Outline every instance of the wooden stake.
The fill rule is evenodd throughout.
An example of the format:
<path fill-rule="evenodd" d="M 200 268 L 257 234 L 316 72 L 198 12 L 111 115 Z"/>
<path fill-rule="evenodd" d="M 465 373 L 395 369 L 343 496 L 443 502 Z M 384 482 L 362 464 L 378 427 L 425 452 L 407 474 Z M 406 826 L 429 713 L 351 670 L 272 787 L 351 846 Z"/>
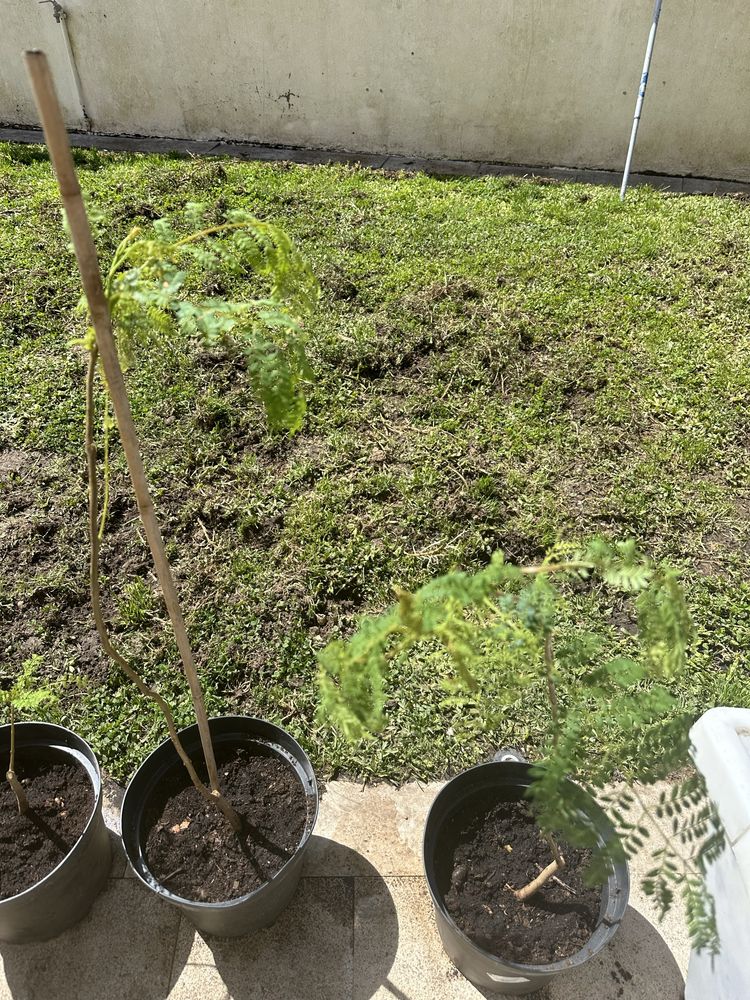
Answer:
<path fill-rule="evenodd" d="M 184 623 L 174 582 L 144 471 L 139 445 L 115 343 L 107 301 L 103 289 L 98 259 L 74 166 L 68 137 L 46 57 L 40 50 L 26 51 L 24 58 L 67 217 L 98 349 L 106 377 L 142 523 L 153 558 L 157 577 L 171 621 L 185 672 L 190 688 L 212 792 L 220 794 L 218 776 L 203 695 Z"/>

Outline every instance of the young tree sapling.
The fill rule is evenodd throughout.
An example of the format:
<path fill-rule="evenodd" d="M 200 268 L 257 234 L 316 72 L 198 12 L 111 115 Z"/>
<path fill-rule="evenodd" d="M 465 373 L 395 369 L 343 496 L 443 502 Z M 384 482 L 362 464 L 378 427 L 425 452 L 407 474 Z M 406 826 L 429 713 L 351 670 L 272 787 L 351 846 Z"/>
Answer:
<path fill-rule="evenodd" d="M 496 553 L 487 567 L 473 575 L 456 571 L 431 581 L 415 593 L 398 591 L 398 605 L 378 618 L 364 618 L 349 641 L 335 640 L 321 652 L 319 677 L 323 712 L 352 739 L 361 738 L 382 728 L 386 701 L 398 684 L 398 665 L 418 643 L 434 651 L 436 662 L 453 667 L 445 678 L 453 703 L 478 714 L 491 730 L 506 715 L 533 684 L 543 689 L 547 699 L 546 737 L 530 791 L 537 822 L 553 857 L 529 885 L 509 888 L 518 899 L 526 899 L 565 865 L 554 837 L 593 852 L 589 874 L 594 884 L 603 881 L 610 865 L 640 851 L 649 832 L 643 821 L 648 818 L 658 840 L 643 886 L 666 913 L 676 889 L 683 895 L 692 941 L 699 947 L 717 948 L 713 901 L 703 886 L 704 866 L 722 849 L 722 829 L 696 774 L 679 783 L 650 808 L 639 787 L 667 777 L 689 762 L 689 729 L 693 720 L 670 690 L 688 667 L 687 652 L 693 634 L 690 618 L 676 573 L 642 558 L 633 541 L 614 545 L 596 538 L 581 550 L 558 548 L 537 566 L 516 567 Z M 569 628 L 563 633 L 560 622 L 575 590 L 596 585 L 634 595 L 639 634 L 627 656 L 605 656 L 601 637 Z M 607 812 L 616 835 L 603 845 L 594 826 L 585 820 L 587 796 L 596 796 Z M 627 780 L 620 786 L 609 787 L 617 772 Z"/>
<path fill-rule="evenodd" d="M 36 675 L 38 664 L 38 658 L 32 657 L 23 664 L 20 674 L 9 688 L 0 690 L 0 704 L 6 706 L 9 714 L 10 738 L 9 764 L 6 773 L 6 778 L 14 794 L 19 813 L 25 816 L 29 811 L 29 802 L 24 788 L 16 773 L 16 714 L 23 712 L 32 713 L 44 704 L 49 704 L 57 701 L 57 695 L 51 686 L 38 683 Z"/>
<path fill-rule="evenodd" d="M 188 205 L 185 218 L 194 230 L 180 236 L 165 219 L 155 223 L 150 234 L 135 226 L 117 248 L 103 283 L 90 225 L 73 164 L 67 134 L 44 53 L 31 50 L 25 58 L 79 266 L 90 327 L 82 342 L 88 350 L 86 447 L 89 493 L 90 586 L 95 622 L 104 650 L 164 713 L 172 741 L 199 794 L 219 808 L 236 833 L 244 828 L 241 819 L 221 791 L 203 694 L 145 474 L 122 371 L 139 345 L 161 338 L 198 337 L 207 345 L 234 345 L 244 353 L 249 378 L 273 426 L 297 430 L 304 414 L 303 381 L 309 376 L 300 321 L 318 300 L 318 285 L 301 255 L 282 231 L 243 212 L 229 212 L 225 221 L 215 226 L 202 225 L 203 206 Z M 201 782 L 179 739 L 171 712 L 162 697 L 147 685 L 112 644 L 103 619 L 99 590 L 98 552 L 100 530 L 94 432 L 94 385 L 98 364 L 113 410 L 142 522 L 191 693 L 210 785 Z M 223 298 L 190 301 L 183 291 L 190 268 L 204 269 L 221 268 L 237 274 L 252 270 L 266 280 L 269 290 L 266 296 L 241 302 Z"/>
<path fill-rule="evenodd" d="M 167 219 L 157 220 L 149 233 L 134 227 L 116 249 L 104 284 L 122 369 L 134 364 L 139 351 L 161 340 L 189 342 L 197 337 L 204 346 L 237 350 L 244 355 L 250 383 L 263 404 L 271 427 L 294 432 L 300 427 L 306 409 L 302 386 L 310 374 L 301 322 L 318 301 L 318 285 L 303 258 L 282 230 L 239 211 L 231 212 L 223 224 L 203 226 L 205 207 L 190 203 L 183 220 L 193 230 L 180 236 Z M 102 612 L 99 575 L 99 549 L 105 525 L 108 490 L 108 442 L 105 446 L 105 504 L 100 516 L 95 435 L 95 386 L 99 349 L 92 329 L 80 343 L 89 351 L 86 381 L 86 447 L 89 499 L 90 592 L 95 623 L 104 651 L 164 714 L 169 734 L 198 792 L 208 801 L 217 804 L 237 833 L 241 827 L 240 819 L 218 792 L 218 777 L 210 789 L 201 781 L 179 740 L 173 716 L 164 698 L 146 684 L 111 641 Z M 241 275 L 253 270 L 271 285 L 265 297 L 241 301 L 218 298 L 191 301 L 184 297 L 184 286 L 193 270 L 205 275 L 220 268 Z M 105 443 L 110 432 L 105 422 Z"/>

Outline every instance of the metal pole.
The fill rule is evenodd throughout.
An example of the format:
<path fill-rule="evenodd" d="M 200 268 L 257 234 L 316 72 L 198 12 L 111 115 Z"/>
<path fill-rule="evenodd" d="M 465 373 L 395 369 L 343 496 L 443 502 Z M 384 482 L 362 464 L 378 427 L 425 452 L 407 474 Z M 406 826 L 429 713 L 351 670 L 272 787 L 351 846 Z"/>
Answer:
<path fill-rule="evenodd" d="M 62 35 L 77 96 L 87 131 L 92 131 L 92 123 L 85 106 L 81 81 L 75 58 L 67 25 L 67 13 L 57 0 L 39 0 L 40 4 L 51 3 L 53 14 L 56 21 L 61 27 Z"/>
<path fill-rule="evenodd" d="M 624 200 L 628 184 L 632 161 L 648 80 L 655 39 L 660 17 L 662 5 L 662 0 L 655 0 L 655 4 L 651 28 L 648 40 L 639 90 L 636 105 L 630 140 L 619 199 Z"/>

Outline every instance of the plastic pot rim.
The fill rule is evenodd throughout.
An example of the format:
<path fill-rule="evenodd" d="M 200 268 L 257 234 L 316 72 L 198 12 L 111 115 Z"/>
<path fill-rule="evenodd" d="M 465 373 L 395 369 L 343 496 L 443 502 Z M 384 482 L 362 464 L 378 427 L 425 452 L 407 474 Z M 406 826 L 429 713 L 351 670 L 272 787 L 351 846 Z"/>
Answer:
<path fill-rule="evenodd" d="M 575 953 L 557 962 L 544 964 L 521 964 L 489 951 L 476 943 L 457 925 L 448 911 L 427 870 L 427 834 L 430 818 L 436 805 L 454 781 L 469 773 L 497 766 L 497 761 L 481 762 L 468 768 L 451 778 L 437 794 L 431 805 L 426 818 L 422 843 L 423 867 L 425 871 L 425 878 L 433 904 L 450 924 L 452 932 L 464 941 L 468 949 L 473 949 L 489 963 L 500 963 L 509 970 L 517 971 L 520 978 L 530 973 L 540 976 L 550 976 L 567 971 L 588 961 L 598 953 L 599 948 L 592 952 L 589 949 L 591 940 L 601 925 L 605 922 L 608 926 L 619 925 L 621 917 L 615 921 L 608 921 L 601 917 L 594 931 L 585 945 Z M 509 761 L 504 764 L 527 769 L 536 765 L 520 762 Z M 625 863 L 625 907 L 629 892 L 629 874 Z M 614 875 L 614 866 L 612 866 L 610 878 Z M 596 806 L 600 808 L 596 802 L 592 799 Z"/>
<path fill-rule="evenodd" d="M 42 878 L 18 893 L 0 900 L 0 905 L 22 899 L 25 895 L 34 893 L 47 882 L 53 878 L 57 873 L 78 851 L 82 842 L 97 819 L 102 793 L 101 773 L 96 755 L 86 740 L 72 730 L 57 724 L 38 721 L 22 721 L 13 723 L 16 730 L 16 753 L 23 747 L 30 748 L 51 749 L 66 753 L 79 763 L 83 768 L 91 782 L 94 800 L 90 815 L 84 828 L 71 848 L 51 871 Z M 42 727 L 67 734 L 82 744 L 85 750 L 79 750 L 62 743 L 52 743 L 45 739 L 31 740 L 24 743 L 19 742 L 19 733 L 25 728 L 28 733 L 31 727 Z M 0 727 L 0 736 L 11 728 L 8 724 Z"/>
<path fill-rule="evenodd" d="M 309 793 L 304 787 L 297 771 L 295 772 L 302 788 L 302 792 L 308 802 L 312 799 L 315 807 L 308 815 L 303 836 L 291 856 L 271 878 L 250 892 L 230 899 L 213 902 L 189 899 L 172 892 L 163 886 L 144 863 L 143 868 L 148 874 L 147 878 L 132 861 L 124 844 L 126 855 L 136 876 L 141 883 L 167 901 L 181 907 L 189 907 L 206 913 L 238 906 L 271 889 L 276 881 L 296 859 L 300 851 L 306 847 L 315 827 L 319 813 L 320 795 L 315 774 L 306 752 L 292 736 L 276 724 L 257 717 L 232 715 L 212 717 L 209 721 L 209 727 L 213 721 L 229 722 L 236 721 L 259 723 L 281 731 L 294 745 L 300 763 L 306 763 L 309 769 L 311 788 Z M 136 776 L 165 746 L 170 745 L 174 753 L 174 764 L 184 767 L 168 736 L 141 763 L 131 777 L 126 787 L 121 806 L 121 815 L 124 814 L 126 800 Z M 277 747 L 273 741 L 253 736 L 250 741 L 271 748 L 278 757 Z M 197 732 L 197 722 L 177 732 L 180 737 Z M 136 839 L 141 841 L 140 834 Z"/>

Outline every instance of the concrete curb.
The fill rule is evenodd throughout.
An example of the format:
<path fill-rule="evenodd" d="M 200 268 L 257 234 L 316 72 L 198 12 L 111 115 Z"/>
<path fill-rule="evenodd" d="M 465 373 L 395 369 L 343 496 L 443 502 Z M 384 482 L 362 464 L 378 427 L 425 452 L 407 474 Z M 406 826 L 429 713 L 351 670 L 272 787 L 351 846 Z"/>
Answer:
<path fill-rule="evenodd" d="M 552 166 L 511 164 L 482 161 L 442 160 L 319 149 L 273 146 L 258 143 L 115 135 L 73 132 L 70 136 L 72 146 L 124 152 L 179 153 L 188 156 L 227 156 L 238 159 L 272 162 L 281 161 L 312 165 L 343 163 L 391 172 L 422 172 L 436 176 L 520 176 L 599 185 L 620 186 L 622 174 L 613 171 Z M 750 183 L 732 180 L 634 173 L 630 177 L 631 186 L 646 185 L 671 193 L 750 196 Z M 43 141 L 41 130 L 6 127 L 0 127 L 0 142 L 39 143 Z"/>

